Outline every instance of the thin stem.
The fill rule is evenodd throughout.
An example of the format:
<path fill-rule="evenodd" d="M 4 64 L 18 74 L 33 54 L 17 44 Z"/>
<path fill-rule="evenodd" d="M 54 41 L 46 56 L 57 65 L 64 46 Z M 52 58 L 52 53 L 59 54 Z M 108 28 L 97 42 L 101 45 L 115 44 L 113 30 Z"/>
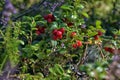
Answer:
<path fill-rule="evenodd" d="M 78 67 L 79 65 L 84 63 L 85 61 L 85 57 L 86 59 L 88 45 L 86 45 L 85 48 L 85 50 L 83 54 L 80 58 L 78 63 L 77 64 Z"/>
<path fill-rule="evenodd" d="M 103 55 L 102 49 L 100 45 L 98 45 L 99 51 L 100 49 L 100 54 L 103 60 L 105 58 L 104 53 Z"/>
<path fill-rule="evenodd" d="M 2 63 L 0 67 L 0 71 L 2 71 L 3 68 L 5 63 L 6 63 L 7 59 L 8 59 L 8 55 L 5 55 L 5 58 L 4 58 Z"/>
<path fill-rule="evenodd" d="M 4 35 L 1 29 L 0 31 L 0 35 L 1 34 L 3 38 L 4 36 Z"/>

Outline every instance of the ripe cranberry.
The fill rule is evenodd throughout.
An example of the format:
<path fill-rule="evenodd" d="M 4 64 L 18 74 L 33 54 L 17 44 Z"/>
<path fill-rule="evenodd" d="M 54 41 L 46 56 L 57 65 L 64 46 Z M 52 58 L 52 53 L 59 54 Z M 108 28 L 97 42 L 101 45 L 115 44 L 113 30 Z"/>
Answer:
<path fill-rule="evenodd" d="M 72 32 L 70 35 L 70 37 L 72 37 L 76 36 L 76 32 Z"/>
<path fill-rule="evenodd" d="M 104 34 L 100 31 L 99 30 L 97 35 L 102 36 Z"/>
<path fill-rule="evenodd" d="M 97 36 L 96 34 L 94 37 L 95 40 L 98 40 L 99 38 L 98 34 Z"/>
<path fill-rule="evenodd" d="M 41 33 L 44 33 L 45 31 L 45 27 L 41 27 L 40 30 Z"/>
<path fill-rule="evenodd" d="M 41 34 L 41 32 L 37 30 L 36 29 L 36 34 L 39 35 Z"/>
<path fill-rule="evenodd" d="M 104 50 L 107 51 L 110 49 L 108 47 L 104 47 Z"/>
<path fill-rule="evenodd" d="M 64 31 L 64 28 L 59 28 L 61 29 L 55 29 L 52 31 L 53 37 L 54 40 L 61 39 L 62 39 Z"/>
<path fill-rule="evenodd" d="M 77 44 L 72 44 L 73 49 L 74 48 L 77 48 L 78 47 Z"/>
<path fill-rule="evenodd" d="M 39 35 L 40 35 L 40 34 L 45 32 L 45 27 L 40 27 L 39 25 L 35 26 L 37 27 L 36 34 Z"/>
<path fill-rule="evenodd" d="M 82 46 L 82 42 L 78 40 L 77 39 L 76 43 L 78 47 Z"/>
<path fill-rule="evenodd" d="M 115 52 L 115 49 L 108 47 L 104 47 L 104 50 L 108 52 L 113 53 Z"/>
<path fill-rule="evenodd" d="M 62 39 L 62 35 L 61 35 L 57 37 L 60 39 Z"/>
<path fill-rule="evenodd" d="M 49 14 L 47 15 L 49 18 L 53 18 L 53 14 Z"/>
<path fill-rule="evenodd" d="M 57 35 L 58 37 L 62 35 L 62 32 L 61 31 L 57 31 Z"/>
<path fill-rule="evenodd" d="M 46 19 L 48 23 L 50 23 L 54 21 L 55 19 L 54 15 L 52 14 L 47 14 L 49 15 L 45 15 L 44 17 L 45 21 Z"/>
<path fill-rule="evenodd" d="M 41 34 L 40 29 L 40 27 L 39 26 L 35 26 L 37 27 L 36 34 L 39 35 Z"/>
<path fill-rule="evenodd" d="M 66 26 L 70 26 L 68 27 L 75 25 L 71 22 L 70 22 L 66 24 L 68 25 Z"/>
<path fill-rule="evenodd" d="M 113 53 L 115 52 L 115 49 L 111 48 L 110 47 L 108 52 Z"/>
<path fill-rule="evenodd" d="M 48 18 L 47 21 L 49 23 L 53 22 L 52 21 L 52 19 Z"/>
<path fill-rule="evenodd" d="M 47 20 L 48 18 L 47 14 L 46 16 L 45 14 L 44 19 Z"/>
<path fill-rule="evenodd" d="M 65 30 L 64 28 L 60 28 L 59 31 L 63 32 L 61 33 L 64 34 Z"/>
<path fill-rule="evenodd" d="M 53 40 L 57 40 L 59 38 L 57 36 L 53 35 Z"/>
<path fill-rule="evenodd" d="M 55 28 L 52 32 L 53 35 L 56 35 L 58 30 L 56 29 Z"/>

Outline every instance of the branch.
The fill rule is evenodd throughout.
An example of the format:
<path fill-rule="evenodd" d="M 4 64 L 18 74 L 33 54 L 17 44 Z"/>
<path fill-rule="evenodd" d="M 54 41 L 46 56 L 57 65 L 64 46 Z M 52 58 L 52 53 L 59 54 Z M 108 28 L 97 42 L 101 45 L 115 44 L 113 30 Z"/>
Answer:
<path fill-rule="evenodd" d="M 85 51 L 79 60 L 79 63 L 78 61 L 77 66 L 79 66 L 79 65 L 84 63 L 86 58 L 87 52 L 86 53 L 88 46 L 87 44 L 85 47 Z"/>
<path fill-rule="evenodd" d="M 22 12 L 18 14 L 18 16 L 17 17 L 13 17 L 12 20 L 14 21 L 23 16 L 24 16 L 29 13 L 35 11 L 37 11 L 46 0 L 43 0 L 38 3 L 38 4 L 31 7 L 29 9 L 22 13 Z"/>

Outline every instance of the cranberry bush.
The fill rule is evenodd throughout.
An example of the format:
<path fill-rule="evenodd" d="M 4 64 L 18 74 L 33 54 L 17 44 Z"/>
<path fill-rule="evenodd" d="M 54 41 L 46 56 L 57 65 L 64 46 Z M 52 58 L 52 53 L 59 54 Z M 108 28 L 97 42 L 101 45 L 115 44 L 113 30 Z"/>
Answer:
<path fill-rule="evenodd" d="M 85 19 L 91 19 L 91 17 L 84 11 L 84 7 L 79 0 L 72 1 L 70 0 L 66 0 L 69 2 L 66 2 L 57 9 L 54 11 L 49 10 L 44 14 L 43 15 L 37 14 L 33 16 L 24 16 L 19 20 L 13 22 L 9 20 L 8 24 L 5 29 L 1 29 L 0 31 L 1 37 L 0 44 L 1 59 L 2 59 L 0 62 L 1 64 L 0 68 L 1 72 L 4 68 L 4 67 L 7 62 L 10 62 L 10 67 L 14 68 L 14 67 L 18 66 L 19 73 L 15 75 L 15 74 L 8 76 L 15 76 L 21 79 L 30 80 L 37 80 L 35 79 L 44 80 L 58 80 L 56 79 L 65 80 L 72 80 L 83 79 L 90 80 L 88 79 L 94 80 L 92 79 L 101 80 L 106 79 L 107 72 L 108 66 L 109 68 L 109 63 L 111 63 L 113 54 L 114 55 L 119 55 L 120 51 L 120 42 L 119 40 L 120 30 L 114 31 L 112 32 L 118 36 L 110 37 L 105 35 L 106 31 L 106 29 L 102 27 L 102 21 L 98 20 L 95 21 L 92 25 L 87 23 Z"/>

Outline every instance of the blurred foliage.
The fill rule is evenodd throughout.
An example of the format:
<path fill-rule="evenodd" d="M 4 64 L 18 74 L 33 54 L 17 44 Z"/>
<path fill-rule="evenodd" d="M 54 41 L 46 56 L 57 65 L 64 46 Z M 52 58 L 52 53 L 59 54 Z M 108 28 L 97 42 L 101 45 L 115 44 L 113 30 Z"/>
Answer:
<path fill-rule="evenodd" d="M 15 76 L 24 80 L 35 80 L 39 79 L 44 80 L 74 80 L 86 78 L 86 80 L 94 80 L 92 79 L 101 80 L 106 79 L 107 71 L 114 55 L 119 55 L 120 51 L 119 52 L 120 46 L 120 15 L 119 17 L 120 9 L 120 1 L 118 0 L 61 0 L 46 0 L 46 4 L 44 3 L 40 3 L 44 0 L 11 0 L 12 3 L 17 10 L 17 14 L 10 16 L 11 20 L 8 22 L 7 26 L 1 25 L 0 36 L 0 70 L 4 72 L 4 68 L 7 61 L 10 61 L 12 68 L 18 65 L 19 74 L 12 74 Z M 61 29 L 62 28 L 66 31 L 62 35 L 62 39 L 53 40 L 53 30 L 57 30 Z M 0 7 L 1 15 L 4 10 L 4 0 L 0 0 Z M 82 43 L 82 46 L 76 47 L 72 45 L 79 41 Z M 40 27 L 45 28 L 45 31 L 38 33 Z M 70 36 L 73 31 L 77 34 L 73 37 L 70 37 Z M 55 18 L 55 20 L 51 19 L 51 14 Z M 107 50 L 103 48 L 107 46 Z M 50 17 L 45 18 L 46 15 Z"/>
<path fill-rule="evenodd" d="M 28 9 L 29 8 L 33 5 L 37 3 L 43 1 L 41 0 L 11 0 L 11 1 L 13 4 L 19 11 Z"/>
<path fill-rule="evenodd" d="M 114 29 L 117 31 L 119 31 L 120 27 L 119 23 L 120 24 L 119 20 L 120 22 L 120 15 L 119 17 L 120 11 L 120 1 L 118 0 L 100 0 L 102 1 L 89 0 L 90 1 L 86 0 L 86 1 L 84 0 L 82 1 L 81 1 L 84 5 L 85 6 L 84 10 L 88 13 L 91 18 L 87 20 L 87 24 L 94 24 L 95 20 L 98 19 L 102 21 L 103 22 L 102 26 L 103 24 L 103 28 L 105 28 L 107 30 L 106 35 L 111 36 L 112 36 L 115 34 L 111 31 Z"/>

